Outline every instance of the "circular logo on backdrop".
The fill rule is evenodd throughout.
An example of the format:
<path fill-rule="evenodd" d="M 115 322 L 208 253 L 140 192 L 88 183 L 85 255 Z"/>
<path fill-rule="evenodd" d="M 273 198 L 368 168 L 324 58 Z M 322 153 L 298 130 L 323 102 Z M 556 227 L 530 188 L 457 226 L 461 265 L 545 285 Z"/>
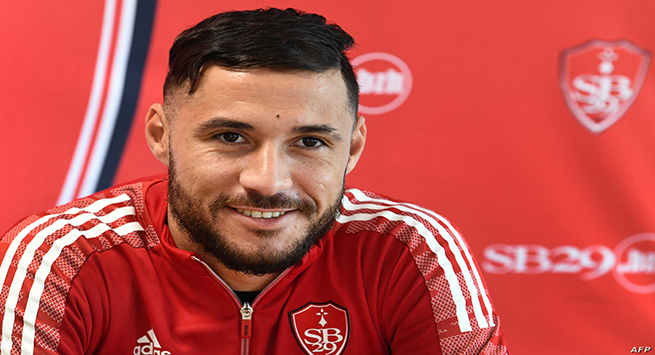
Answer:
<path fill-rule="evenodd" d="M 636 293 L 651 293 L 655 292 L 655 233 L 640 233 L 625 239 L 616 246 L 615 251 L 617 266 L 612 270 L 618 282 L 625 288 Z"/>
<path fill-rule="evenodd" d="M 357 77 L 360 90 L 360 97 L 359 112 L 366 114 L 383 114 L 392 111 L 401 105 L 408 97 L 412 87 L 412 76 L 409 67 L 399 58 L 391 54 L 378 52 L 375 52 L 362 55 L 352 60 L 352 64 Z"/>

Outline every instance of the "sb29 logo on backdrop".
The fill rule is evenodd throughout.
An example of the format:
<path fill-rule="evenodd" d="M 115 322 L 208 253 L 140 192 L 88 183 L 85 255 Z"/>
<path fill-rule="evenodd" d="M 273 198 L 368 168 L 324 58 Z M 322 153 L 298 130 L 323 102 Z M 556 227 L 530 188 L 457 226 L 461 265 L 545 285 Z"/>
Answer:
<path fill-rule="evenodd" d="M 551 248 L 539 245 L 515 245 L 495 244 L 486 247 L 484 251 L 484 260 L 481 265 L 486 272 L 494 274 L 541 274 L 545 273 L 578 274 L 585 281 L 593 280 L 612 272 L 619 284 L 631 292 L 645 294 L 655 292 L 655 233 L 641 233 L 629 237 L 620 242 L 613 250 L 603 245 L 593 245 L 582 248 L 568 245 Z"/>
<path fill-rule="evenodd" d="M 592 133 L 601 133 L 618 121 L 633 103 L 640 91 L 645 80 L 651 56 L 649 52 L 625 40 L 610 42 L 595 39 L 582 45 L 563 51 L 560 57 L 560 87 L 566 103 L 573 116 L 587 129 Z"/>
<path fill-rule="evenodd" d="M 361 55 L 351 61 L 355 71 L 360 89 L 360 100 L 359 111 L 364 114 L 383 114 L 391 111 L 397 108 L 406 100 L 410 93 L 412 86 L 412 75 L 408 66 L 399 58 L 391 54 L 378 52 L 374 52 Z"/>

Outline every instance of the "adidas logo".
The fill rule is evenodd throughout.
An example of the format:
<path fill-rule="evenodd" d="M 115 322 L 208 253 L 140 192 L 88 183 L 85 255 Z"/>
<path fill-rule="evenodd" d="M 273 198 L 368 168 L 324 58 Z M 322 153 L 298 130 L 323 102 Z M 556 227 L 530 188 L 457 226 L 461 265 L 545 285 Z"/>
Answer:
<path fill-rule="evenodd" d="M 161 346 L 155 334 L 153 329 L 151 329 L 143 336 L 137 340 L 138 345 L 134 348 L 133 355 L 171 355 L 170 351 L 162 351 Z"/>

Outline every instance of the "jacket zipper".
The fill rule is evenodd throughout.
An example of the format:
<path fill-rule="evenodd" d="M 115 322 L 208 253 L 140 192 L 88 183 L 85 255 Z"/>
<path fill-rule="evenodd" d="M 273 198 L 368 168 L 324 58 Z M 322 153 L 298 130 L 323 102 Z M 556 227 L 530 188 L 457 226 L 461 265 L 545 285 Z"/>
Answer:
<path fill-rule="evenodd" d="M 242 314 L 241 321 L 241 338 L 250 338 L 252 329 L 252 316 L 253 310 L 250 306 L 248 302 L 243 304 L 240 310 L 241 316 Z"/>
<path fill-rule="evenodd" d="M 250 306 L 248 302 L 245 302 L 240 310 L 241 316 L 242 314 L 241 321 L 241 355 L 249 355 L 250 339 L 252 335 L 252 316 L 253 310 Z"/>
<path fill-rule="evenodd" d="M 257 295 L 252 306 L 246 301 L 243 305 L 226 282 L 220 278 L 213 269 L 203 261 L 195 256 L 190 257 L 200 263 L 208 270 L 209 270 L 220 283 L 232 295 L 232 299 L 240 306 L 241 320 L 240 325 L 241 347 L 241 355 L 249 355 L 250 338 L 252 337 L 252 318 L 254 311 L 253 307 L 256 305 L 263 295 L 267 293 L 273 286 L 277 284 L 282 277 L 288 273 L 291 268 L 288 268 L 277 277 Z"/>

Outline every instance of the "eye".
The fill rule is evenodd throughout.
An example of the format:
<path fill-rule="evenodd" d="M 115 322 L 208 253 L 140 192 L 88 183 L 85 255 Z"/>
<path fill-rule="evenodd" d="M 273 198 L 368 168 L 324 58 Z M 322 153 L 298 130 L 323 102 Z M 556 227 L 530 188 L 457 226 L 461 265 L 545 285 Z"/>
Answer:
<path fill-rule="evenodd" d="M 304 147 L 315 148 L 325 145 L 323 141 L 317 138 L 313 137 L 305 137 L 299 140 L 299 144 Z"/>
<path fill-rule="evenodd" d="M 216 135 L 216 137 L 228 143 L 240 143 L 245 141 L 245 140 L 240 134 L 233 132 L 227 132 Z"/>

